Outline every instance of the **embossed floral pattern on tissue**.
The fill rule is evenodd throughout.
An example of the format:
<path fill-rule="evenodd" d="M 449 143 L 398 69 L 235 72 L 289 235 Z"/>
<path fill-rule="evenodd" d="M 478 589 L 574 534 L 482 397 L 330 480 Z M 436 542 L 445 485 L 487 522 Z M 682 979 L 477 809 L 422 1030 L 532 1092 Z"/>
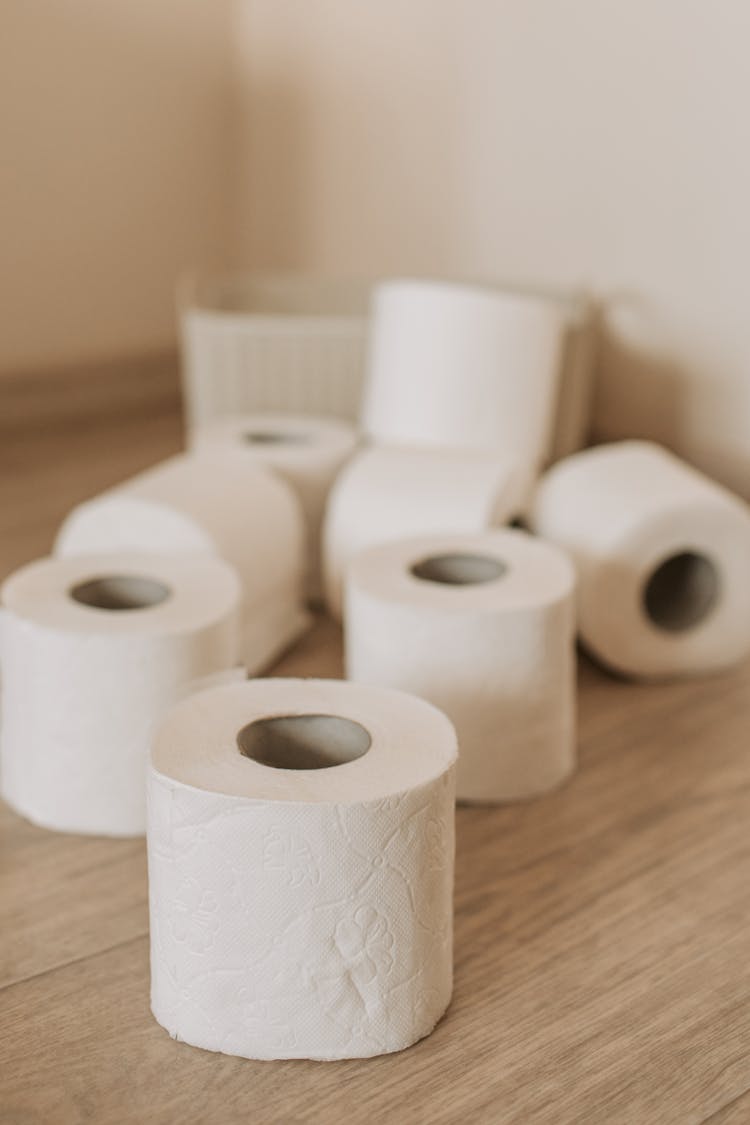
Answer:
<path fill-rule="evenodd" d="M 173 1036 L 206 1048 L 260 1058 L 289 1057 L 334 1058 L 364 1056 L 397 1050 L 430 1031 L 448 1004 L 452 985 L 453 771 L 428 786 L 378 802 L 347 805 L 299 805 L 246 800 L 184 787 L 156 774 L 150 781 L 149 871 L 152 900 L 152 1006 L 157 1017 Z"/>

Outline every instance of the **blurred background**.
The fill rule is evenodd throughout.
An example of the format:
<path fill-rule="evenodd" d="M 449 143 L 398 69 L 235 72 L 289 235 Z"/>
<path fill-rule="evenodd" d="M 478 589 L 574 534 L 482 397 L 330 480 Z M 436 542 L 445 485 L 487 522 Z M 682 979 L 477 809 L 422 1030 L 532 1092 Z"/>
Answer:
<path fill-rule="evenodd" d="M 0 40 L 0 134 L 3 150 L 0 296 L 0 431 L 16 426 L 35 402 L 62 413 L 97 396 L 97 380 L 121 371 L 143 389 L 175 366 L 174 282 L 185 268 L 244 267 L 362 275 L 396 273 L 478 275 L 534 284 L 582 286 L 602 305 L 594 427 L 597 437 L 649 436 L 665 442 L 744 495 L 750 495 L 750 330 L 747 317 L 750 171 L 746 118 L 750 81 L 746 60 L 750 14 L 744 0 L 630 0 L 415 0 L 364 5 L 341 0 L 7 0 Z M 49 378 L 89 372 L 84 391 L 54 394 Z"/>

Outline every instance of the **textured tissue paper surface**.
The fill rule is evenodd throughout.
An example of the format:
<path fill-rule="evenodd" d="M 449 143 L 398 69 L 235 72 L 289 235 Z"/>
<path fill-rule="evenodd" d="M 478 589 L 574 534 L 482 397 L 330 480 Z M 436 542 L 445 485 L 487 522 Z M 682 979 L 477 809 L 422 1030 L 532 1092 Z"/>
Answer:
<path fill-rule="evenodd" d="M 153 726 L 165 710 L 205 677 L 226 676 L 238 662 L 240 585 L 234 570 L 217 558 L 121 553 L 45 559 L 27 565 L 6 580 L 2 589 L 3 612 L 0 624 L 0 669 L 3 691 L 0 737 L 2 793 L 11 805 L 34 822 L 58 830 L 109 835 L 143 834 L 146 827 L 146 768 Z M 74 590 L 90 591 L 100 579 L 109 606 L 81 603 L 71 595 Z"/>
<path fill-rule="evenodd" d="M 347 677 L 357 681 L 387 685 L 417 694 L 444 710 L 456 726 L 459 740 L 457 798 L 482 802 L 514 800 L 539 795 L 565 780 L 575 765 L 575 726 L 574 569 L 562 551 L 520 531 L 501 529 L 476 535 L 418 537 L 376 547 L 357 555 L 348 570 L 345 638 Z"/>
<path fill-rule="evenodd" d="M 497 450 L 527 466 L 538 467 L 546 461 L 551 445 L 561 368 L 565 321 L 560 302 L 490 288 L 427 281 L 391 281 L 378 286 L 374 293 L 368 366 L 363 403 L 363 429 L 379 443 Z"/>
<path fill-rule="evenodd" d="M 591 653 L 610 668 L 632 677 L 655 678 L 707 672 L 730 666 L 750 653 L 750 510 L 744 502 L 659 446 L 645 442 L 630 441 L 595 447 L 561 461 L 548 472 L 539 485 L 533 502 L 532 521 L 539 534 L 568 551 L 578 571 L 578 628 L 582 640 Z"/>
<path fill-rule="evenodd" d="M 242 659 L 251 675 L 263 670 L 309 626 L 309 617 L 302 608 L 302 586 L 305 563 L 305 532 L 301 509 L 296 496 L 284 481 L 241 456 L 240 451 L 229 450 L 177 455 L 74 508 L 63 524 L 55 542 L 55 555 L 68 556 L 97 551 L 155 551 L 185 554 L 208 553 L 218 555 L 235 567 L 242 584 Z"/>
<path fill-rule="evenodd" d="M 361 450 L 341 473 L 331 493 L 324 530 L 324 579 L 328 608 L 335 617 L 342 617 L 343 582 L 346 569 L 354 555 L 366 547 L 414 535 L 447 532 L 473 533 L 511 521 L 525 508 L 531 483 L 527 472 L 507 455 L 468 450 L 442 449 L 410 449 L 382 446 Z"/>
<path fill-rule="evenodd" d="M 202 692 L 174 708 L 155 740 L 149 787 L 149 860 L 151 923 L 152 1010 L 172 1036 L 202 1048 L 255 1058 L 342 1058 L 374 1055 L 403 1049 L 430 1032 L 449 1003 L 452 985 L 452 917 L 455 732 L 446 717 L 422 701 L 399 693 L 333 681 L 265 680 Z M 327 769 L 276 769 L 240 754 L 236 735 L 247 723 L 279 715 L 343 716 L 364 727 L 372 740 L 368 751 L 356 759 Z"/>
<path fill-rule="evenodd" d="M 307 557 L 306 592 L 309 599 L 319 600 L 322 592 L 320 568 L 321 531 L 328 494 L 338 473 L 354 452 L 359 438 L 354 426 L 338 419 L 295 414 L 256 413 L 226 416 L 196 427 L 193 437 L 193 447 L 203 451 L 235 449 L 248 461 L 272 470 L 288 483 L 299 499 L 307 530 Z"/>

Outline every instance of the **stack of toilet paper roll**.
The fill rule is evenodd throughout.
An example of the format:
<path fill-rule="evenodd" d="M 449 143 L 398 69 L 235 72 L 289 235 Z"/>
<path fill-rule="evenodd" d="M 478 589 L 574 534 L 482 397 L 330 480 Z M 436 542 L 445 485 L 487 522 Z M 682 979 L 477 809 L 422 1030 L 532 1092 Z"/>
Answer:
<path fill-rule="evenodd" d="M 353 426 L 338 419 L 301 415 L 258 413 L 221 418 L 196 427 L 192 439 L 194 448 L 200 451 L 235 451 L 249 462 L 274 471 L 291 486 L 299 500 L 306 527 L 306 593 L 309 600 L 316 602 L 322 597 L 321 557 L 321 529 L 329 492 L 338 474 L 355 450 L 358 441 L 357 432 Z"/>
<path fill-rule="evenodd" d="M 153 1013 L 172 1036 L 200 1047 L 255 1058 L 353 1058 L 400 1050 L 432 1031 L 449 1003 L 452 985 L 453 801 L 500 803 L 540 797 L 568 779 L 576 763 L 575 636 L 601 663 L 624 675 L 651 678 L 716 671 L 750 655 L 750 515 L 745 504 L 657 446 L 637 441 L 597 447 L 548 465 L 560 451 L 560 358 L 567 325 L 559 302 L 484 287 L 410 281 L 386 283 L 375 291 L 362 419 L 363 448 L 353 428 L 334 419 L 252 414 L 215 421 L 192 432 L 193 448 L 76 507 L 60 528 L 53 555 L 21 569 L 3 585 L 0 619 L 0 788 L 13 808 L 45 828 L 120 836 L 148 833 Z M 304 604 L 323 592 L 331 615 L 344 619 L 347 682 L 255 679 L 311 622 Z M 521 516 L 535 534 L 502 527 Z"/>
<path fill-rule="evenodd" d="M 344 576 L 348 565 L 365 548 L 419 533 L 427 534 L 448 531 L 471 533 L 512 521 L 524 508 L 529 486 L 528 478 L 512 457 L 482 451 L 447 449 L 419 449 L 373 446 L 360 452 L 338 478 L 331 494 L 324 534 L 324 585 L 328 610 L 336 619 L 342 617 Z"/>
<path fill-rule="evenodd" d="M 158 551 L 185 554 L 206 553 L 220 556 L 236 569 L 242 588 L 242 660 L 250 674 L 263 670 L 309 626 L 309 618 L 302 606 L 302 586 L 306 564 L 305 532 L 299 501 L 287 484 L 235 450 L 228 448 L 191 455 L 178 455 L 76 507 L 66 519 L 56 539 L 55 554 L 64 557 L 99 551 Z"/>
<path fill-rule="evenodd" d="M 347 565 L 358 549 L 419 532 L 479 532 L 524 514 L 531 487 L 550 454 L 558 396 L 565 321 L 559 302 L 511 294 L 487 287 L 420 281 L 401 281 L 381 284 L 374 292 L 366 381 L 362 411 L 362 429 L 374 447 L 355 456 L 332 493 L 324 538 L 324 569 L 328 609 L 340 616 L 342 579 Z"/>
<path fill-rule="evenodd" d="M 145 832 L 145 768 L 154 724 L 176 700 L 210 683 L 241 679 L 266 667 L 309 626 L 302 586 L 308 551 L 300 499 L 286 481 L 231 448 L 218 448 L 175 457 L 75 508 L 64 522 L 55 544 L 55 556 L 23 567 L 3 586 L 0 625 L 0 665 L 3 693 L 0 736 L 1 792 L 12 806 L 38 824 L 58 830 L 109 835 L 133 835 Z"/>

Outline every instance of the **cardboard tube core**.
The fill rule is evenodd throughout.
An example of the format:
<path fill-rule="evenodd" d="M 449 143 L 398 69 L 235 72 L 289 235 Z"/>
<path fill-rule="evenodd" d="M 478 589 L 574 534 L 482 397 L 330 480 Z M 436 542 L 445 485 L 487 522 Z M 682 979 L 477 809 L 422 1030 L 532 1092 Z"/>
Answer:
<path fill-rule="evenodd" d="M 684 632 L 697 626 L 707 618 L 716 606 L 720 591 L 720 579 L 717 567 L 707 555 L 687 550 L 670 555 L 657 565 L 646 580 L 643 591 L 643 605 L 648 618 L 656 627 L 669 632 Z"/>
<path fill-rule="evenodd" d="M 310 440 L 309 434 L 301 432 L 288 432 L 260 430 L 256 431 L 248 431 L 243 434 L 243 441 L 250 445 L 307 444 Z"/>
<path fill-rule="evenodd" d="M 246 725 L 237 733 L 237 745 L 241 754 L 261 764 L 274 768 L 292 770 L 315 770 L 344 765 L 364 755 L 371 747 L 371 735 L 362 725 L 350 719 L 328 714 L 305 714 L 301 715 L 284 715 L 256 720 Z"/>
<path fill-rule="evenodd" d="M 71 598 L 81 604 L 92 608 L 111 611 L 136 610 L 150 608 L 164 602 L 171 594 L 169 587 L 158 580 L 135 575 L 107 575 L 89 579 L 72 587 L 69 592 Z"/>
<path fill-rule="evenodd" d="M 435 583 L 451 585 L 474 585 L 490 582 L 500 578 L 507 572 L 508 566 L 499 559 L 489 556 L 466 554 L 445 554 L 426 558 L 410 566 L 411 573 L 418 579 Z"/>

